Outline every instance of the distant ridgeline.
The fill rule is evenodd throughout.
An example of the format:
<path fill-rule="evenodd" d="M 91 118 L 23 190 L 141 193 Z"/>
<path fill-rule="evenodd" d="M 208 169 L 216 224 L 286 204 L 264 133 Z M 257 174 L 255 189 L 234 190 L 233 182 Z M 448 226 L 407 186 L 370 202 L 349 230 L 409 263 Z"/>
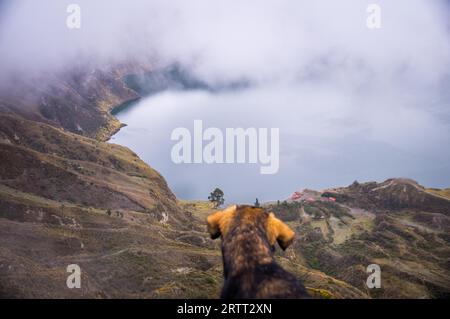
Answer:
<path fill-rule="evenodd" d="M 206 82 L 201 80 L 195 75 L 187 69 L 182 67 L 180 64 L 172 64 L 165 67 L 149 71 L 136 74 L 129 74 L 124 77 L 125 82 L 127 86 L 137 92 L 142 96 L 154 94 L 166 90 L 204 90 L 214 92 L 243 89 L 249 86 L 250 82 L 246 80 L 234 81 L 230 83 L 220 83 L 212 85 Z"/>

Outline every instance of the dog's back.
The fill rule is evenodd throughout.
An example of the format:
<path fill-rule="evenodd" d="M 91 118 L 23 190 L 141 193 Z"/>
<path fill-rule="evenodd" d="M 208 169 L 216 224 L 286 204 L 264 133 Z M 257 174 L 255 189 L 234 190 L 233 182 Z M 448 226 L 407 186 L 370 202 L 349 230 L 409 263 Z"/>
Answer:
<path fill-rule="evenodd" d="M 303 285 L 291 274 L 278 265 L 273 258 L 275 240 L 284 250 L 292 242 L 294 235 L 293 231 L 286 225 L 274 217 L 273 213 L 267 213 L 264 209 L 248 206 L 233 206 L 223 211 L 218 212 L 208 217 L 208 228 L 213 239 L 222 236 L 222 249 L 225 281 L 221 296 L 223 298 L 303 298 L 308 296 Z"/>

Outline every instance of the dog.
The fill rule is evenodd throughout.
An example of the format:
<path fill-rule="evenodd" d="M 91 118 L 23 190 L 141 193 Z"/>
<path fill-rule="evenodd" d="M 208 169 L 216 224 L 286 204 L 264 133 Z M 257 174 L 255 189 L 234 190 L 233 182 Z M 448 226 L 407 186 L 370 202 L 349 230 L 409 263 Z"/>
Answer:
<path fill-rule="evenodd" d="M 284 251 L 293 241 L 295 234 L 285 223 L 275 217 L 272 212 L 268 212 L 263 208 L 244 205 L 237 206 L 235 205 L 207 216 L 207 228 L 213 240 L 221 236 L 222 242 L 222 248 L 224 279 L 224 284 L 221 294 L 221 298 L 228 299 L 263 299 L 282 298 L 287 299 L 308 298 L 309 296 L 303 284 L 293 275 L 285 270 L 274 261 L 275 241 Z"/>

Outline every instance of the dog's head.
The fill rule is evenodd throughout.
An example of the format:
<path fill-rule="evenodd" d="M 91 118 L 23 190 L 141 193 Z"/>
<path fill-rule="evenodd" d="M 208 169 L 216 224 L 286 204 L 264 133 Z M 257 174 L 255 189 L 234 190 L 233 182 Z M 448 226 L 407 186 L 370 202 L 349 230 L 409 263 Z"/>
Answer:
<path fill-rule="evenodd" d="M 225 237 L 231 226 L 236 223 L 253 222 L 258 222 L 262 223 L 268 239 L 269 243 L 273 246 L 276 240 L 280 247 L 284 250 L 291 244 L 294 238 L 295 234 L 286 224 L 277 218 L 275 216 L 272 212 L 268 213 L 264 209 L 245 206 L 246 207 L 233 205 L 225 209 L 212 214 L 207 217 L 207 227 L 212 239 L 215 239 L 221 236 Z"/>

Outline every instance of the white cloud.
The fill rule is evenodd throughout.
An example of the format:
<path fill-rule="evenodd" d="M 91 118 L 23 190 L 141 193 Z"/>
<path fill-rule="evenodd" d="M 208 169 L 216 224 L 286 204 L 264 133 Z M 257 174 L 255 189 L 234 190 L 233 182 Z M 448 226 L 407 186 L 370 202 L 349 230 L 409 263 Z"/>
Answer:
<path fill-rule="evenodd" d="M 269 119 L 264 117 L 263 109 L 279 103 L 289 103 L 289 113 L 300 109 L 304 120 L 300 132 L 326 140 L 335 138 L 337 132 L 349 137 L 359 134 L 366 134 L 364 138 L 393 148 L 397 150 L 450 162 L 450 153 L 443 145 L 450 145 L 450 96 L 447 92 L 450 75 L 450 12 L 448 2 L 435 0 L 384 0 L 376 1 L 346 0 L 341 1 L 309 0 L 250 0 L 240 1 L 218 0 L 139 0 L 118 1 L 96 0 L 25 0 L 4 2 L 0 17 L 0 72 L 4 76 L 6 70 L 23 71 L 27 74 L 42 71 L 51 72 L 63 69 L 77 63 L 112 63 L 128 59 L 152 59 L 166 63 L 180 62 L 204 80 L 212 82 L 224 82 L 244 78 L 255 84 L 256 88 L 243 93 L 237 102 L 238 92 L 227 98 L 224 94 L 219 97 L 224 105 L 228 102 L 249 105 L 249 111 L 261 104 L 261 121 L 285 123 L 286 130 L 292 129 L 298 134 L 297 119 L 272 112 Z M 66 27 L 66 6 L 74 1 L 81 6 L 82 24 L 81 30 L 71 30 Z M 366 28 L 367 4 L 377 2 L 381 8 L 382 28 L 373 30 Z M 319 154 L 331 151 L 311 142 L 307 147 Z M 0 81 L 8 80 L 3 76 Z"/>

